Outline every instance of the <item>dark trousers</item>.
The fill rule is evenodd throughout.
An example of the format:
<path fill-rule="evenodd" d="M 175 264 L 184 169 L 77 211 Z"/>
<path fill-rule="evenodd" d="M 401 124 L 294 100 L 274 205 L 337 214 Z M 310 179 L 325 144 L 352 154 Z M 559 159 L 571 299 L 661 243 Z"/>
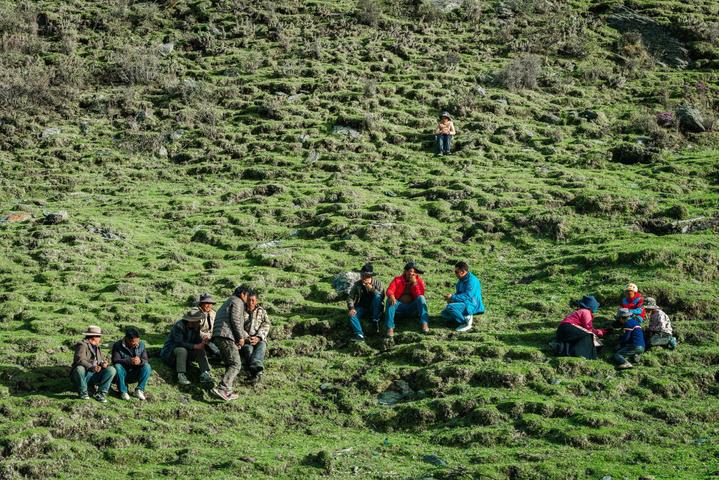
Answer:
<path fill-rule="evenodd" d="M 253 376 L 264 370 L 264 358 L 266 350 L 266 342 L 260 341 L 254 346 L 247 343 L 240 349 L 240 353 L 243 365 Z"/>
<path fill-rule="evenodd" d="M 631 345 L 627 345 L 625 346 L 621 346 L 615 353 L 613 357 L 614 364 L 620 365 L 626 363 L 627 359 L 624 357 L 637 356 L 644 352 L 644 347 Z"/>
<path fill-rule="evenodd" d="M 594 335 L 572 325 L 567 323 L 563 323 L 558 327 L 556 335 L 556 340 L 560 345 L 560 350 L 558 354 L 561 356 L 576 356 L 588 359 L 597 359 L 597 352 L 594 343 Z"/>
<path fill-rule="evenodd" d="M 437 135 L 437 140 L 439 153 L 450 153 L 450 151 L 452 136 L 448 134 L 443 134 L 441 135 Z"/>

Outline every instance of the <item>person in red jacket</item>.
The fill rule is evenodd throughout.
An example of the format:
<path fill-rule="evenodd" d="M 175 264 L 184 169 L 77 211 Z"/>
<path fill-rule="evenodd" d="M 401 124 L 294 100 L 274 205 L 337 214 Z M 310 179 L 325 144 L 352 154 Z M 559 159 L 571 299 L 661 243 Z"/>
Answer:
<path fill-rule="evenodd" d="M 624 308 L 629 309 L 632 314 L 641 317 L 642 323 L 646 318 L 646 313 L 644 307 L 644 300 L 642 295 L 638 291 L 637 285 L 633 283 L 629 283 L 625 288 L 623 297 L 620 304 L 620 308 Z"/>
<path fill-rule="evenodd" d="M 387 301 L 387 306 L 385 312 L 385 318 L 387 330 L 387 337 L 393 337 L 395 325 L 394 319 L 396 315 L 404 316 L 409 315 L 418 315 L 422 331 L 426 334 L 429 330 L 428 323 L 428 309 L 424 295 L 425 291 L 425 283 L 419 275 L 425 273 L 413 262 L 409 262 L 405 265 L 403 274 L 394 278 L 387 289 L 386 293 Z"/>

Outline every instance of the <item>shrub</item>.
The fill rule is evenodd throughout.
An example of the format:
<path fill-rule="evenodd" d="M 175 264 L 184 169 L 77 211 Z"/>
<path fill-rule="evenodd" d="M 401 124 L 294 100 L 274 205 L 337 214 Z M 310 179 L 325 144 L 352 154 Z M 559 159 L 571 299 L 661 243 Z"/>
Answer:
<path fill-rule="evenodd" d="M 126 46 L 111 55 L 110 62 L 110 80 L 131 85 L 140 84 L 150 84 L 159 79 L 161 72 L 161 63 L 158 52 L 155 49 L 147 47 Z"/>
<path fill-rule="evenodd" d="M 529 89 L 535 89 L 538 85 L 538 80 L 542 72 L 542 60 L 538 55 L 530 54 L 526 54 L 512 60 L 507 66 L 496 74 L 496 79 L 499 84 L 510 90 Z"/>
<path fill-rule="evenodd" d="M 354 13 L 359 22 L 369 26 L 375 27 L 381 24 L 383 20 L 383 15 L 380 3 L 376 0 L 358 0 Z"/>

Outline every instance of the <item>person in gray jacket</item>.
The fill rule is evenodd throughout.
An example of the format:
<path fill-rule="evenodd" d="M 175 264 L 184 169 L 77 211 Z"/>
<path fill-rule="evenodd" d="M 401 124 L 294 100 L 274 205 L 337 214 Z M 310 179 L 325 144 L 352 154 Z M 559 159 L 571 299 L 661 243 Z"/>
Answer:
<path fill-rule="evenodd" d="M 230 298 L 224 302 L 217 313 L 213 330 L 212 342 L 219 348 L 221 357 L 226 367 L 226 370 L 220 385 L 210 390 L 214 395 L 225 401 L 237 400 L 238 395 L 232 391 L 235 379 L 241 370 L 241 359 L 238 349 L 244 346 L 248 336 L 243 328 L 245 313 L 245 305 L 248 296 L 249 288 L 242 285 L 237 287 Z"/>
<path fill-rule="evenodd" d="M 89 326 L 84 334 L 84 340 L 76 344 L 74 357 L 70 375 L 73 383 L 78 390 L 79 398 L 84 400 L 89 399 L 88 387 L 98 386 L 98 390 L 94 397 L 98 402 L 107 403 L 106 397 L 112 382 L 116 374 L 115 368 L 108 363 L 100 348 L 102 332 L 99 326 Z"/>

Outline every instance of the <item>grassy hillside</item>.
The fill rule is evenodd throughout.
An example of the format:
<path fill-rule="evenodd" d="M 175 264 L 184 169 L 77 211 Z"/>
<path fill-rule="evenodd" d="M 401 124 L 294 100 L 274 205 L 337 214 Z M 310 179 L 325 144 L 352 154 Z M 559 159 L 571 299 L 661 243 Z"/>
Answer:
<path fill-rule="evenodd" d="M 719 386 L 719 191 L 719 4 L 712 0 L 653 0 L 275 1 L 0 0 L 0 415 L 0 478 L 140 478 L 219 478 L 662 479 L 719 478 Z M 181 389 L 157 356 L 146 402 L 78 402 L 67 377 L 73 346 L 88 324 L 99 324 L 113 341 L 129 326 L 138 327 L 155 355 L 169 329 L 201 291 L 224 299 L 239 282 L 257 287 L 273 321 L 266 375 L 259 387 L 239 386 L 240 400 L 222 405 L 199 388 Z M 678 350 L 651 350 L 634 370 L 617 374 L 609 361 L 616 338 L 611 338 L 599 361 L 549 357 L 545 348 L 573 298 L 594 293 L 603 305 L 597 324 L 609 323 L 625 284 L 631 280 L 669 312 L 680 343 Z M 425 266 L 432 334 L 423 337 L 414 322 L 400 322 L 395 339 L 370 338 L 366 345 L 352 345 L 343 299 L 332 287 L 333 277 L 371 260 L 385 283 L 411 258 Z M 483 282 L 487 313 L 470 333 L 457 334 L 439 318 L 444 294 L 453 288 L 452 266 L 464 258 Z M 432 133 L 440 110 L 452 112 L 458 131 L 452 157 L 435 157 Z M 402 401 L 384 406 L 388 390 Z"/>

